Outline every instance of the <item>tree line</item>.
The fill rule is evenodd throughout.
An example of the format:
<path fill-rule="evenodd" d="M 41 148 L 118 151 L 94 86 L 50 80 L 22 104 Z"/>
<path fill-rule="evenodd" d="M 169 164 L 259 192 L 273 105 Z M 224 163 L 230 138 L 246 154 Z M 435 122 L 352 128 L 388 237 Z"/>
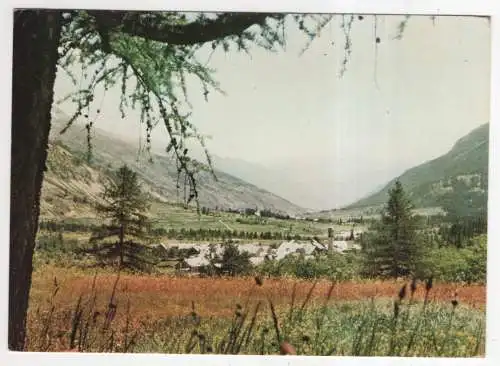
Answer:
<path fill-rule="evenodd" d="M 312 240 L 313 236 L 286 233 L 275 231 L 267 231 L 263 232 L 251 231 L 220 229 L 188 228 L 190 229 L 183 228 L 177 229 L 173 228 L 167 229 L 163 227 L 157 227 L 146 230 L 153 237 L 167 237 L 173 239 L 183 240 L 183 239 L 200 241 L 216 239 L 230 239 L 267 240 L 297 240 L 299 241 Z M 106 230 L 106 226 L 89 223 L 70 222 L 49 220 L 40 222 L 40 229 L 52 232 L 91 232 L 96 233 L 103 230 Z"/>
<path fill-rule="evenodd" d="M 226 239 L 231 239 L 268 240 L 312 240 L 313 236 L 307 236 L 303 235 L 286 233 L 274 231 L 267 231 L 263 232 L 221 229 L 205 229 L 201 228 L 197 229 L 190 228 L 188 229 L 184 228 L 176 229 L 155 228 L 151 232 L 157 236 L 164 236 L 181 240 L 184 239 L 197 240 Z"/>
<path fill-rule="evenodd" d="M 40 221 L 39 225 L 39 229 L 48 231 L 53 232 L 67 231 L 72 232 L 88 232 L 98 229 L 99 225 L 89 223 L 75 222 L 71 222 L 51 220 L 45 221 Z"/>

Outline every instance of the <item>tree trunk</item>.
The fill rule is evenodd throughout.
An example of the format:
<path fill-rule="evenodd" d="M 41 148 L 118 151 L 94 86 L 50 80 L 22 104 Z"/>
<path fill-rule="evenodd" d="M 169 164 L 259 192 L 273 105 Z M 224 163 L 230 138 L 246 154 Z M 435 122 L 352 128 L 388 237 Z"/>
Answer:
<path fill-rule="evenodd" d="M 60 34 L 60 13 L 56 11 L 23 10 L 14 12 L 13 69 L 11 175 L 10 257 L 9 278 L 9 315 L 8 338 L 9 349 L 17 351 L 24 350 L 26 330 L 26 320 L 32 272 L 32 259 L 38 224 L 40 195 L 47 154 L 47 148 L 51 117 L 50 113 L 53 100 L 53 92 L 58 54 L 57 50 Z"/>
<path fill-rule="evenodd" d="M 120 226 L 119 241 L 119 270 L 121 270 L 123 266 L 124 260 L 124 226 L 123 222 Z"/>

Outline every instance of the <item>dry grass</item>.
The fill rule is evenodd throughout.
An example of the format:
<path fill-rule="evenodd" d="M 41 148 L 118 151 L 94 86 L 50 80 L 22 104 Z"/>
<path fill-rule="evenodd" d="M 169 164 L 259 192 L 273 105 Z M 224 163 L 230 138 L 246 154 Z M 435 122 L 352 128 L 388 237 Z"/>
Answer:
<path fill-rule="evenodd" d="M 305 299 L 311 287 L 311 282 L 291 279 L 265 279 L 263 287 L 255 286 L 253 278 L 197 278 L 137 275 L 122 275 L 117 288 L 117 294 L 125 294 L 118 297 L 118 302 L 130 300 L 132 306 L 130 315 L 134 319 L 156 319 L 187 314 L 194 300 L 199 315 L 205 317 L 215 316 L 219 317 L 232 316 L 235 304 L 245 302 L 251 293 L 251 302 L 267 301 L 268 295 L 278 307 L 289 305 L 295 287 L 294 302 L 299 303 Z M 91 290 L 93 274 L 48 266 L 34 273 L 31 298 L 32 310 L 45 305 L 51 296 L 55 277 L 59 285 L 59 292 L 55 300 L 57 308 L 68 308 L 73 307 L 77 298 L 82 294 L 88 294 Z M 392 298 L 401 287 L 401 283 L 394 281 L 374 281 L 365 283 L 347 282 L 338 283 L 333 290 L 332 301 L 359 300 L 371 298 Z M 466 286 L 444 283 L 436 283 L 433 289 L 431 300 L 449 302 L 456 290 L 462 304 L 477 308 L 484 309 L 486 297 L 486 287 L 481 285 Z M 116 276 L 109 273 L 97 274 L 96 284 L 103 306 L 113 286 Z M 311 302 L 322 302 L 328 294 L 330 283 L 325 281 L 319 281 L 311 294 Z M 415 299 L 423 299 L 425 289 L 420 285 L 415 294 Z"/>
<path fill-rule="evenodd" d="M 462 286 L 435 283 L 431 291 L 425 291 L 426 284 L 418 284 L 416 293 L 410 295 L 414 288 L 401 282 L 375 281 L 363 283 L 350 282 L 336 283 L 299 281 L 290 279 L 264 279 L 262 284 L 261 278 L 183 278 L 122 274 L 118 277 L 112 272 L 101 271 L 95 276 L 84 271 L 45 266 L 35 271 L 28 321 L 28 350 L 40 351 L 125 352 L 265 354 L 354 355 L 425 355 L 467 357 L 484 354 L 484 316 L 485 286 Z M 475 311 L 471 306 L 482 308 Z"/>

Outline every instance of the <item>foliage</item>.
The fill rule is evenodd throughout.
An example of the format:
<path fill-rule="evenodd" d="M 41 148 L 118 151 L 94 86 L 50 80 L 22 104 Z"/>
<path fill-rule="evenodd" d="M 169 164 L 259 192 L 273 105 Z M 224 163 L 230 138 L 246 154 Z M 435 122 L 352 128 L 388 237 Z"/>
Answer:
<path fill-rule="evenodd" d="M 250 255 L 246 252 L 240 252 L 237 246 L 233 243 L 225 244 L 224 250 L 222 256 L 220 260 L 221 269 L 222 273 L 225 273 L 231 276 L 241 275 L 248 274 L 251 270 L 252 266 L 249 259 Z"/>
<path fill-rule="evenodd" d="M 257 271 L 263 275 L 273 277 L 288 276 L 305 279 L 311 279 L 324 278 L 332 280 L 352 280 L 360 277 L 360 265 L 359 254 L 346 252 L 348 253 L 340 253 L 318 254 L 311 258 L 307 258 L 303 255 L 295 256 L 290 255 L 278 261 L 267 260 L 257 267 Z"/>
<path fill-rule="evenodd" d="M 146 126 L 146 149 L 150 151 L 151 131 L 159 124 L 164 126 L 169 136 L 167 151 L 173 154 L 177 162 L 178 183 L 189 186 L 184 197 L 188 203 L 198 197 L 195 174 L 206 168 L 188 155 L 187 141 L 193 138 L 200 142 L 205 151 L 210 171 L 213 171 L 210 156 L 205 147 L 204 138 L 189 121 L 191 106 L 188 96 L 186 83 L 190 79 L 198 80 L 205 98 L 212 92 L 222 92 L 209 67 L 197 57 L 197 51 L 206 43 L 210 43 L 213 50 L 221 48 L 226 52 L 233 49 L 249 53 L 251 45 L 273 51 L 285 45 L 285 18 L 294 23 L 311 39 L 331 20 L 332 15 L 294 15 L 263 13 L 249 14 L 227 13 L 192 13 L 168 12 L 86 11 L 65 11 L 59 51 L 60 55 L 59 67 L 71 77 L 77 90 L 64 98 L 73 102 L 77 109 L 64 130 L 72 125 L 75 120 L 83 117 L 88 133 L 88 152 L 91 157 L 91 131 L 100 113 L 94 97 L 97 90 L 106 90 L 116 85 L 121 86 L 121 98 L 119 108 L 124 117 L 126 107 L 138 108 L 141 112 L 140 122 Z M 74 74 L 74 64 L 81 65 L 83 79 L 79 80 Z"/>
<path fill-rule="evenodd" d="M 171 228 L 167 230 L 161 227 L 150 230 L 152 234 L 158 236 L 166 236 L 169 238 L 180 240 L 194 240 L 201 241 L 223 239 L 221 240 L 232 239 L 265 240 L 312 240 L 313 236 L 295 234 L 293 235 L 284 233 L 280 231 L 255 231 L 210 229 L 205 229 L 201 228 L 197 229 L 191 228 L 187 229 L 185 228 L 177 229 Z M 235 222 L 240 222 L 238 217 Z"/>
<path fill-rule="evenodd" d="M 39 230 L 46 230 L 50 232 L 68 231 L 71 232 L 86 232 L 96 230 L 99 226 L 91 223 L 79 222 L 72 221 L 68 220 L 61 221 L 57 220 L 49 220 L 45 221 L 39 221 Z"/>
<path fill-rule="evenodd" d="M 437 280 L 451 282 L 480 283 L 486 283 L 487 247 L 487 239 L 486 235 L 482 235 L 469 240 L 468 246 L 462 248 L 448 247 L 436 248 L 428 250 L 424 258 L 422 267 L 421 276 L 434 276 Z"/>
<path fill-rule="evenodd" d="M 240 252 L 236 244 L 229 242 L 224 244 L 224 249 L 222 255 L 218 255 L 213 244 L 210 245 L 209 252 L 207 256 L 209 263 L 205 268 L 202 268 L 201 272 L 208 275 L 220 275 L 222 274 L 230 276 L 246 275 L 250 273 L 252 269 L 252 265 L 250 261 L 250 255 L 246 252 Z"/>
<path fill-rule="evenodd" d="M 487 188 L 488 174 L 486 173 L 478 182 L 474 182 L 476 185 L 472 187 L 462 180 L 454 179 L 451 181 L 452 190 L 442 197 L 442 206 L 446 213 L 446 225 L 441 226 L 441 234 L 447 243 L 456 247 L 462 247 L 470 239 L 474 236 L 487 233 L 487 220 L 488 216 L 487 207 Z M 478 189 L 477 185 L 482 182 L 486 185 L 483 189 Z"/>
<path fill-rule="evenodd" d="M 55 232 L 53 233 L 38 235 L 36 242 L 35 253 L 35 266 L 44 263 L 48 263 L 52 262 L 57 263 L 58 266 L 73 266 L 78 258 L 78 252 L 81 248 L 81 244 L 78 240 L 74 239 L 65 238 L 63 232 Z"/>
<path fill-rule="evenodd" d="M 198 51 L 206 45 L 210 46 L 213 52 L 221 48 L 224 52 L 234 50 L 250 54 L 253 48 L 259 47 L 273 52 L 285 47 L 287 35 L 284 29 L 297 28 L 307 38 L 303 53 L 327 25 L 334 19 L 338 19 L 337 25 L 341 28 L 344 36 L 343 59 L 340 75 L 344 75 L 351 53 L 351 33 L 354 24 L 363 21 L 364 16 L 357 17 L 353 14 L 344 14 L 336 17 L 330 14 L 238 13 L 203 13 L 103 11 L 75 10 L 62 12 L 63 22 L 59 50 L 59 68 L 70 76 L 76 90 L 59 101 L 71 101 L 76 109 L 62 133 L 77 120 L 83 120 L 87 130 L 88 158 L 92 154 L 91 131 L 99 118 L 101 101 L 96 100 L 96 95 L 118 85 L 121 89 L 119 109 L 124 118 L 126 106 L 141 110 L 140 122 L 146 127 L 146 150 L 150 153 L 151 133 L 157 125 L 163 125 L 168 135 L 167 152 L 173 154 L 177 163 L 178 185 L 184 184 L 184 198 L 188 203 L 194 199 L 198 203 L 198 191 L 195 176 L 198 172 L 207 168 L 189 156 L 187 140 L 196 139 L 204 148 L 209 170 L 213 173 L 211 158 L 205 146 L 204 138 L 190 121 L 191 106 L 188 95 L 187 81 L 197 80 L 206 101 L 211 92 L 223 92 L 214 77 L 214 71 L 207 66 L 207 62 L 199 60 Z M 405 15 L 398 32 L 398 37 L 402 35 L 409 18 Z M 380 36 L 374 35 L 375 48 L 380 42 Z M 81 67 L 80 78 L 75 74 L 76 65 Z M 372 15 L 376 31 L 377 15 Z"/>
<path fill-rule="evenodd" d="M 442 225 L 440 229 L 440 234 L 446 244 L 459 248 L 464 247 L 469 240 L 475 236 L 487 233 L 487 219 L 482 215 L 478 217 L 468 217 L 458 218 L 450 224 Z"/>
<path fill-rule="evenodd" d="M 412 210 L 413 207 L 400 182 L 396 181 L 393 188 L 389 192 L 389 199 L 382 213 L 380 222 L 376 224 L 372 227 L 370 232 L 363 236 L 362 246 L 365 259 L 365 270 L 368 275 L 373 276 L 391 277 L 396 278 L 402 276 L 407 276 L 415 273 L 419 265 L 422 250 L 420 241 L 418 236 L 419 222 L 418 218 L 413 215 Z"/>

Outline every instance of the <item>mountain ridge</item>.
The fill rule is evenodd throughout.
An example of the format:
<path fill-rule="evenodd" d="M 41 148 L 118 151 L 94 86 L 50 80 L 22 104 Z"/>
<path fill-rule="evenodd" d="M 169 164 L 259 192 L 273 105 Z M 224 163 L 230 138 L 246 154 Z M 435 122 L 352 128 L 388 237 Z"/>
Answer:
<path fill-rule="evenodd" d="M 489 123 L 485 123 L 471 131 L 466 135 L 457 140 L 450 150 L 444 154 L 407 170 L 387 183 L 382 189 L 349 205 L 345 206 L 344 209 L 351 209 L 378 206 L 385 203 L 389 190 L 397 179 L 401 181 L 417 208 L 437 206 L 440 198 L 444 192 L 450 189 L 450 181 L 454 179 L 471 180 L 477 181 L 476 185 L 481 184 L 481 180 L 487 179 L 488 169 Z"/>
<path fill-rule="evenodd" d="M 137 172 L 145 188 L 157 199 L 166 202 L 177 203 L 181 201 L 179 194 L 183 192 L 177 189 L 177 170 L 174 158 L 155 152 L 151 152 L 153 163 L 149 163 L 149 155 L 137 151 L 129 141 L 125 142 L 118 137 L 95 128 L 92 131 L 92 161 L 90 165 L 84 160 L 87 149 L 87 131 L 76 124 L 68 129 L 64 134 L 58 134 L 69 118 L 61 111 L 55 110 L 53 117 L 49 151 L 47 175 L 50 194 L 54 195 L 57 187 L 64 183 L 54 172 L 57 167 L 54 161 L 55 157 L 59 164 L 66 166 L 66 170 L 73 170 L 96 179 L 86 182 L 94 185 L 92 191 L 100 191 L 96 188 L 97 180 L 103 180 L 110 170 L 116 169 L 120 164 L 126 164 Z M 200 172 L 197 177 L 200 206 L 238 209 L 247 208 L 268 209 L 276 212 L 296 215 L 305 211 L 305 209 L 279 196 L 248 182 L 219 170 L 215 166 L 216 182 L 209 172 Z M 72 179 L 73 185 L 79 179 Z M 76 192 L 77 197 L 81 192 Z"/>

